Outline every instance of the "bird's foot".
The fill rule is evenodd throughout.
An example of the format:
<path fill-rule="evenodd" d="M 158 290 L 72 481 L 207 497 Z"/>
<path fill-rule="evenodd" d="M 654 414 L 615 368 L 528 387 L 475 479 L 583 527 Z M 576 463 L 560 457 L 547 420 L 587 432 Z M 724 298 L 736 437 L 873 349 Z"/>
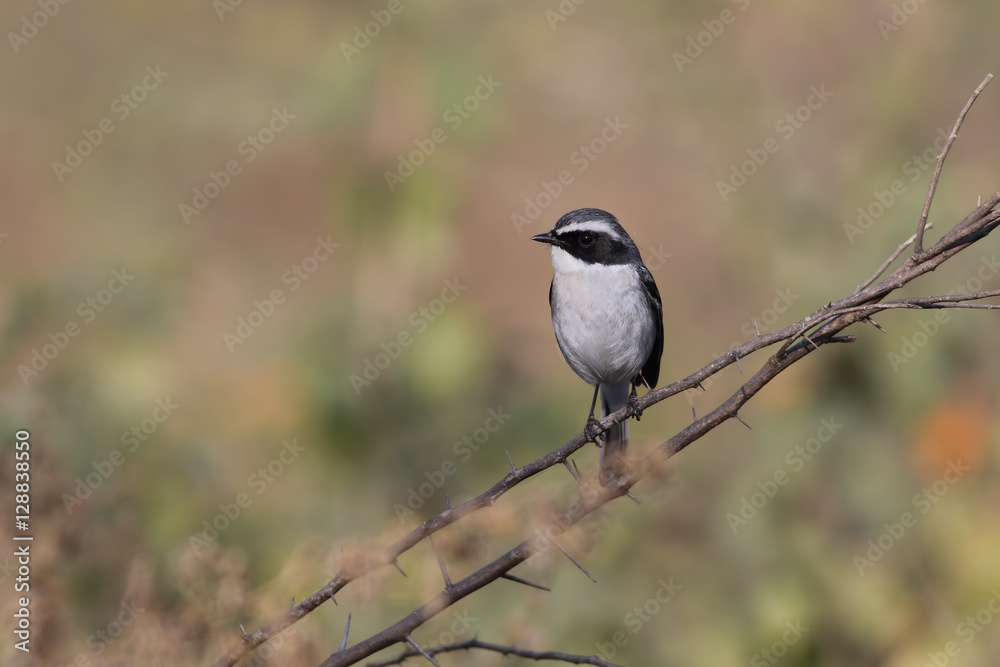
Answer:
<path fill-rule="evenodd" d="M 600 422 L 592 414 L 588 419 L 583 432 L 587 442 L 594 442 L 598 447 L 602 446 L 598 438 L 602 432 Z"/>
<path fill-rule="evenodd" d="M 639 422 L 644 411 L 639 407 L 638 400 L 638 396 L 634 390 L 629 396 L 626 408 L 626 417 L 633 417 Z"/>

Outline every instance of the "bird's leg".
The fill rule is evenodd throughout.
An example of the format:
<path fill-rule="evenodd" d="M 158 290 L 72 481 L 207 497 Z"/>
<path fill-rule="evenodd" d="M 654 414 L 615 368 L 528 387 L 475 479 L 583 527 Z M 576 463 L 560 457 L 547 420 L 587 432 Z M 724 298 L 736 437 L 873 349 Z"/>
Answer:
<path fill-rule="evenodd" d="M 596 419 L 594 415 L 600 384 L 596 384 L 590 412 L 584 430 L 585 439 L 589 442 L 593 442 L 599 446 L 601 446 L 597 439 L 600 422 Z"/>
<path fill-rule="evenodd" d="M 627 417 L 635 417 L 636 421 L 640 421 L 643 411 L 638 404 L 638 399 L 635 382 L 632 382 L 631 391 L 628 399 L 627 408 Z"/>

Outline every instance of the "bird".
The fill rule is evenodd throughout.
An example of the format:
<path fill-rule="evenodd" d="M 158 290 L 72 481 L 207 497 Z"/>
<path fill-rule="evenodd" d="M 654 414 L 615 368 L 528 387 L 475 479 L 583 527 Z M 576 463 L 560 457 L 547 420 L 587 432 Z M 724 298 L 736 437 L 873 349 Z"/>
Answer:
<path fill-rule="evenodd" d="M 663 347 L 663 315 L 661 298 L 653 276 L 643 263 L 638 248 L 614 215 L 602 209 L 583 208 L 563 214 L 549 232 L 532 236 L 531 240 L 549 245 L 554 272 L 548 293 L 552 323 L 559 349 L 571 369 L 586 382 L 594 386 L 594 395 L 584 433 L 588 441 L 595 442 L 599 422 L 593 417 L 599 391 L 602 418 L 626 406 L 628 417 L 641 418 L 642 411 L 638 406 L 637 386 L 642 385 L 651 391 L 657 384 Z M 628 423 L 627 419 L 607 429 L 603 436 L 599 478 L 603 486 L 618 486 L 628 472 Z"/>

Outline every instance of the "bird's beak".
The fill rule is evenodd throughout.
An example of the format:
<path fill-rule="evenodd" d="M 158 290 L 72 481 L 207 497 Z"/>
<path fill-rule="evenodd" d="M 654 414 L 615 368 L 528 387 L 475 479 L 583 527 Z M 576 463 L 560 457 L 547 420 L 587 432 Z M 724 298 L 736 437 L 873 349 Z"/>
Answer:
<path fill-rule="evenodd" d="M 552 245 L 558 245 L 559 241 L 549 233 L 543 233 L 531 237 L 531 240 L 540 242 Z"/>

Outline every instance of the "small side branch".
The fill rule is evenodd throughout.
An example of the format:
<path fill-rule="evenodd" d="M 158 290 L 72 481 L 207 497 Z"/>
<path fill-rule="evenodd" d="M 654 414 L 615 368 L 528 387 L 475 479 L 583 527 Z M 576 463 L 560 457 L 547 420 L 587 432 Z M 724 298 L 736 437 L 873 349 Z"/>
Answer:
<path fill-rule="evenodd" d="M 921 214 L 915 238 L 913 255 L 915 259 L 923 256 L 923 238 L 931 205 L 945 160 L 951 148 L 958 136 L 958 132 L 966 116 L 979 95 L 993 77 L 992 73 L 987 75 L 973 93 L 960 113 L 949 137 L 941 153 L 938 157 L 929 188 Z"/>
<path fill-rule="evenodd" d="M 857 287 L 854 294 L 859 293 L 878 279 L 885 271 L 899 256 L 907 247 L 914 243 L 917 237 L 916 233 L 899 245 L 889 258 L 864 282 Z M 933 229 L 933 224 L 927 224 L 926 229 Z"/>

